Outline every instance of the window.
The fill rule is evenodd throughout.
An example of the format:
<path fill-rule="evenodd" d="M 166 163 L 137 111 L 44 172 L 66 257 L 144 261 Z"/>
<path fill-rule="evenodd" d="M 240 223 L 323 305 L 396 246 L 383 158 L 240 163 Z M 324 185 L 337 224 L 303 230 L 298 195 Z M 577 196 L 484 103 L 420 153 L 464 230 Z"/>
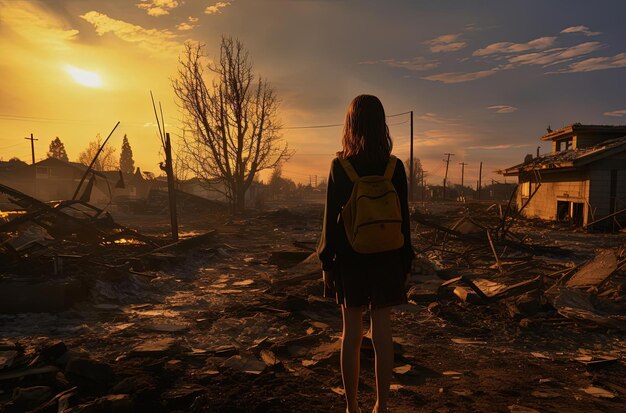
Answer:
<path fill-rule="evenodd" d="M 43 176 L 47 177 L 49 173 L 49 168 L 47 167 L 37 166 L 36 169 L 36 174 L 39 176 Z"/>
<path fill-rule="evenodd" d="M 567 150 L 572 149 L 573 145 L 573 138 L 557 141 L 556 148 L 557 151 L 563 151 Z"/>

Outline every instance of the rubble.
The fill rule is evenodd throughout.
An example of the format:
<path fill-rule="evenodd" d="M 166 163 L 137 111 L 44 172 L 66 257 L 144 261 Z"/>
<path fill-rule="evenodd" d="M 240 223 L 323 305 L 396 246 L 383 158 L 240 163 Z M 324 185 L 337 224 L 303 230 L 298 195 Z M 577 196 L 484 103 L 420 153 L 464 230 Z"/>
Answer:
<path fill-rule="evenodd" d="M 590 324 L 602 325 L 623 330 L 624 315 L 604 313 L 593 306 L 593 300 L 604 292 L 603 285 L 613 276 L 626 269 L 626 243 L 616 249 L 601 249 L 593 258 L 572 267 L 572 259 L 579 259 L 574 252 L 557 246 L 525 242 L 524 237 L 517 236 L 510 228 L 505 231 L 507 214 L 501 213 L 499 217 L 490 216 L 474 217 L 467 215 L 450 223 L 449 227 L 439 221 L 438 217 L 415 211 L 412 217 L 419 224 L 418 228 L 426 228 L 427 232 L 420 232 L 419 237 L 431 241 L 419 252 L 434 262 L 448 266 L 437 273 L 444 277 L 453 272 L 465 274 L 439 282 L 436 299 L 455 296 L 463 302 L 475 304 L 487 304 L 510 298 L 507 303 L 511 317 L 532 316 L 554 310 L 564 317 Z M 425 300 L 412 289 L 408 295 L 416 302 Z M 431 292 L 426 298 L 433 298 L 432 287 Z M 621 310 L 626 314 L 626 306 Z M 434 234 L 427 229 L 434 229 Z M 480 223 L 482 217 L 486 222 Z M 520 277 L 528 278 L 520 281 Z"/>
<path fill-rule="evenodd" d="M 166 264 L 181 261 L 177 255 L 166 255 L 171 252 L 181 253 L 204 245 L 214 237 L 215 230 L 169 244 L 166 239 L 148 236 L 115 222 L 109 213 L 82 200 L 62 201 L 49 205 L 9 187 L 0 184 L 0 192 L 8 196 L 9 200 L 24 211 L 0 225 L 0 262 L 2 269 L 0 276 L 0 312 L 8 313 L 61 311 L 84 299 L 91 292 L 92 296 L 103 295 L 108 298 L 118 293 L 107 294 L 108 283 L 113 282 L 119 286 L 134 276 L 151 277 L 147 270 L 157 270 Z"/>
<path fill-rule="evenodd" d="M 79 278 L 88 292 L 66 310 L 52 313 L 0 314 L 0 392 L 0 412 L 17 404 L 15 389 L 45 388 L 32 411 L 191 411 L 230 412 L 339 411 L 345 408 L 339 367 L 341 312 L 332 299 L 323 298 L 319 261 L 314 252 L 321 221 L 320 205 L 253 213 L 226 221 L 212 215 L 187 217 L 191 225 L 180 233 L 203 229 L 173 244 L 162 236 L 165 221 L 157 216 L 127 217 L 141 238 L 120 242 L 48 233 L 52 242 L 31 244 L 37 255 L 11 255 L 13 277 L 35 277 L 18 262 L 35 262 L 45 269 L 37 280 Z M 619 321 L 626 312 L 623 235 L 588 234 L 566 231 L 519 219 L 502 224 L 505 208 L 486 205 L 425 205 L 412 223 L 414 247 L 418 253 L 409 280 L 409 303 L 392 311 L 395 359 L 391 405 L 394 411 L 619 411 L 623 404 L 626 347 Z M 365 409 L 374 405 L 374 350 L 369 333 L 362 341 L 361 403 Z M 54 276 L 51 255 L 57 250 L 72 257 L 62 258 L 63 274 Z M 128 227 L 111 219 L 100 227 L 105 235 Z M 26 220 L 12 231 L 0 233 L 3 241 L 34 225 Z M 583 391 L 596 386 L 615 397 L 598 397 L 600 391 Z M 364 331 L 368 330 L 368 317 L 364 315 Z"/>

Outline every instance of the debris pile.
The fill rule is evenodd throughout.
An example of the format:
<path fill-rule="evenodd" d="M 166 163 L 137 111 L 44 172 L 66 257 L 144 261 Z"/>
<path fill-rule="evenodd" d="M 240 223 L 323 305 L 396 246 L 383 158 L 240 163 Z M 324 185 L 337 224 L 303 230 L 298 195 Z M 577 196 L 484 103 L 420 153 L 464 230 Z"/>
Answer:
<path fill-rule="evenodd" d="M 210 214 L 198 215 L 191 228 L 214 228 L 220 235 L 184 239 L 172 246 L 157 238 L 122 243 L 52 238 L 51 242 L 77 255 L 109 250 L 99 262 L 110 264 L 125 258 L 139 274 L 109 280 L 85 258 L 82 278 L 96 278 L 96 297 L 60 313 L 0 314 L 0 411 L 69 412 L 138 411 L 246 412 L 337 411 L 345 409 L 339 362 L 342 313 L 333 301 L 322 297 L 321 271 L 315 251 L 323 210 L 319 205 L 248 214 L 225 221 Z M 524 227 L 526 220 L 507 226 L 503 238 L 501 206 L 472 205 L 460 208 L 429 204 L 429 213 L 415 214 L 413 245 L 420 254 L 413 264 L 408 303 L 392 311 L 395 356 L 391 390 L 393 412 L 432 411 L 619 411 L 626 394 L 624 386 L 626 346 L 619 326 L 624 305 L 624 260 L 623 235 L 588 234 Z M 374 352 L 369 331 L 362 341 L 360 396 L 361 409 L 369 410 L 375 403 Z M 131 219 L 148 221 L 142 230 L 163 224 L 165 217 L 150 215 Z M 19 235 L 24 229 L 2 234 L 3 240 Z M 81 268 L 64 265 L 66 275 Z M 197 248 L 191 259 L 187 259 L 189 248 Z M 364 316 L 364 333 L 368 331 L 368 316 Z"/>
<path fill-rule="evenodd" d="M 439 216 L 415 211 L 411 218 L 418 223 L 415 242 L 418 246 L 421 259 L 416 260 L 417 265 L 426 261 L 434 265 L 436 275 L 420 282 L 408 293 L 413 302 L 427 302 L 439 300 L 458 300 L 465 303 L 487 305 L 502 301 L 506 304 L 510 316 L 518 320 L 543 316 L 545 320 L 560 321 L 553 316 L 561 316 L 586 326 L 602 326 L 626 331 L 626 243 L 618 248 L 599 249 L 593 258 L 588 259 L 590 251 L 576 251 L 532 241 L 527 235 L 519 236 L 514 231 L 501 207 L 496 205 L 486 210 L 473 210 L 471 205 L 460 212 L 461 218 L 450 219 L 448 214 Z M 425 274 L 422 268 L 413 272 Z M 488 213 L 499 210 L 499 215 Z"/>
<path fill-rule="evenodd" d="M 135 279 L 151 277 L 150 271 L 156 271 L 166 264 L 181 261 L 181 257 L 172 253 L 196 247 L 212 238 L 214 231 L 174 243 L 162 238 L 144 235 L 114 221 L 109 213 L 83 200 L 60 201 L 48 204 L 7 186 L 0 184 L 0 194 L 4 194 L 18 209 L 0 216 L 0 312 L 7 313 L 60 311 L 87 297 L 97 295 L 99 289 L 114 285 L 123 290 Z"/>

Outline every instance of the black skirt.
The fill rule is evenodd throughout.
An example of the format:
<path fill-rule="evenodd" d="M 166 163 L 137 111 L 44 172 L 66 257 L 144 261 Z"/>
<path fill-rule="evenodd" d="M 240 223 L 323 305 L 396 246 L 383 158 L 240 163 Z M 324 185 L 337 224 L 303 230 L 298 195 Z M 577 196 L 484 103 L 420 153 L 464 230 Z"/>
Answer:
<path fill-rule="evenodd" d="M 343 254 L 337 254 L 334 267 L 335 287 L 335 298 L 337 303 L 346 307 L 358 307 L 367 306 L 371 308 L 380 308 L 407 303 L 405 287 L 405 273 L 403 269 L 402 250 L 396 250 L 387 252 L 372 254 L 359 254 L 351 252 Z M 325 292 L 326 297 L 332 296 L 332 292 Z"/>

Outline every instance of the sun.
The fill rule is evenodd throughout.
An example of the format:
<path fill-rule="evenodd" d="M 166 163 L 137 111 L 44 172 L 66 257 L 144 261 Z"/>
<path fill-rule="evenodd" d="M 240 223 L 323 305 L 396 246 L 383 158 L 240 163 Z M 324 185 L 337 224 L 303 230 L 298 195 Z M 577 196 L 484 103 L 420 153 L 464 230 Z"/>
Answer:
<path fill-rule="evenodd" d="M 84 86 L 95 88 L 101 87 L 103 83 L 101 78 L 99 74 L 95 72 L 89 71 L 75 67 L 76 66 L 66 65 L 65 68 L 66 72 L 72 77 L 75 82 Z"/>

